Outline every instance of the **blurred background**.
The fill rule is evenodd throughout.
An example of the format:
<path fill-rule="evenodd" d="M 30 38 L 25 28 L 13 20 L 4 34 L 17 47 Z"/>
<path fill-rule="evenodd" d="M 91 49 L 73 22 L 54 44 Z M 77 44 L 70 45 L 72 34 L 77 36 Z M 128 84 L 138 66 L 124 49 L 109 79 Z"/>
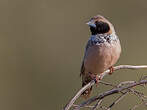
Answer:
<path fill-rule="evenodd" d="M 0 110 L 60 110 L 81 87 L 81 80 L 79 76 L 80 67 L 84 52 L 84 48 L 90 35 L 89 28 L 85 23 L 92 17 L 95 15 L 100 14 L 109 19 L 116 28 L 116 32 L 121 41 L 122 49 L 122 54 L 120 59 L 117 64 L 129 64 L 138 65 L 147 64 L 147 4 L 146 0 L 99 0 L 0 0 Z M 120 82 L 128 80 L 139 80 L 139 78 L 147 74 L 147 70 L 123 70 L 115 72 L 112 76 L 106 76 L 103 80 L 117 85 Z M 133 95 L 129 95 L 113 108 L 113 110 L 121 110 L 128 109 L 141 102 Z M 99 86 L 94 88 L 93 94 L 99 93 L 111 88 L 99 84 Z M 109 105 L 117 97 L 111 96 L 105 99 L 104 105 Z M 142 90 L 142 92 L 147 93 L 147 89 L 138 88 L 138 90 Z M 140 110 L 146 110 L 145 106 L 141 106 Z M 79 99 L 79 101 L 83 101 L 83 99 Z"/>

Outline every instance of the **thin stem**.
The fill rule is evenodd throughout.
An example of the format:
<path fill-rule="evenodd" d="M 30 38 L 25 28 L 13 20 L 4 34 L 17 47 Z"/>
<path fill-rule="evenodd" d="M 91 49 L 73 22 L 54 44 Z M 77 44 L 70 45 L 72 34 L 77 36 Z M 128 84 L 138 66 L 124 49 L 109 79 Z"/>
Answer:
<path fill-rule="evenodd" d="M 68 102 L 70 103 L 67 103 L 65 107 L 64 106 L 63 110 L 69 110 L 74 103 L 77 99 L 86 89 L 91 87 L 91 86 L 95 84 L 95 82 L 93 79 L 92 81 L 79 90 L 75 96 Z M 136 66 L 130 65 L 118 65 L 120 66 L 115 66 L 114 69 L 114 71 L 122 69 L 140 69 L 147 68 L 147 65 Z M 108 70 L 107 70 L 101 74 L 100 75 L 101 79 L 104 79 L 102 78 L 110 72 L 109 68 Z"/>
<path fill-rule="evenodd" d="M 100 105 L 102 101 L 102 99 L 101 99 L 99 100 L 98 100 L 94 107 L 93 106 L 92 110 L 96 110 Z"/>
<path fill-rule="evenodd" d="M 120 88 L 115 88 L 113 89 L 100 94 L 97 96 L 95 96 L 91 98 L 86 101 L 85 101 L 79 105 L 79 108 L 78 106 L 76 110 L 79 110 L 80 107 L 85 107 L 83 106 L 88 105 L 97 100 L 105 98 L 105 97 L 113 94 L 118 93 L 121 91 L 126 90 L 133 87 L 143 84 L 147 84 L 147 80 L 143 80 L 139 82 L 136 82 L 132 84 L 126 86 L 118 87 Z"/>

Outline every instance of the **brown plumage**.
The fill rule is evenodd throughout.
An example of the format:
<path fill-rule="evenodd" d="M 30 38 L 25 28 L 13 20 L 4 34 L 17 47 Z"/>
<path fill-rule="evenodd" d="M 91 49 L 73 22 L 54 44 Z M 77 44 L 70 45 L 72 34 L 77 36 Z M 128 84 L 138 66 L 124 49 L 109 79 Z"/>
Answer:
<path fill-rule="evenodd" d="M 91 18 L 91 19 L 87 24 L 90 26 L 91 36 L 87 43 L 85 51 L 85 53 L 81 68 L 81 72 L 80 74 L 82 77 L 82 87 L 84 86 L 96 77 L 97 74 L 100 74 L 111 67 L 116 63 L 120 56 L 121 50 L 121 48 L 119 40 L 115 32 L 113 25 L 105 18 L 102 16 L 98 15 Z M 88 89 L 82 94 L 86 99 L 90 94 L 92 89 L 92 87 Z"/>

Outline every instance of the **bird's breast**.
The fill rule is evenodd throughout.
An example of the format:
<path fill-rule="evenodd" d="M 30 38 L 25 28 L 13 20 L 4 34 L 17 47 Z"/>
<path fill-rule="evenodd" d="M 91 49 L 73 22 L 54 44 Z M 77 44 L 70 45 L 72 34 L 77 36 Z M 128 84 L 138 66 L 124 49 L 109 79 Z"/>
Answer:
<path fill-rule="evenodd" d="M 116 63 L 119 57 L 121 52 L 121 48 L 119 40 L 116 41 L 108 42 L 101 43 L 100 45 L 94 45 L 87 49 L 86 53 L 85 54 L 84 64 L 85 68 L 86 71 L 89 72 L 96 74 L 104 72 L 104 71 Z"/>

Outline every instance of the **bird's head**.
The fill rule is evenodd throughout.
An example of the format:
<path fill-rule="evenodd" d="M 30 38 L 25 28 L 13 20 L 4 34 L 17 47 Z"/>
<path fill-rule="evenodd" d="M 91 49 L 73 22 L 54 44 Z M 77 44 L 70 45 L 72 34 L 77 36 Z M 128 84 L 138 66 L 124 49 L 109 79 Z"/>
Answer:
<path fill-rule="evenodd" d="M 94 17 L 90 19 L 90 21 L 85 24 L 88 24 L 89 25 L 91 33 L 93 34 L 91 35 L 102 34 L 110 34 L 115 33 L 114 27 L 113 26 L 107 19 L 100 15 L 96 15 L 98 16 L 94 16 Z"/>

